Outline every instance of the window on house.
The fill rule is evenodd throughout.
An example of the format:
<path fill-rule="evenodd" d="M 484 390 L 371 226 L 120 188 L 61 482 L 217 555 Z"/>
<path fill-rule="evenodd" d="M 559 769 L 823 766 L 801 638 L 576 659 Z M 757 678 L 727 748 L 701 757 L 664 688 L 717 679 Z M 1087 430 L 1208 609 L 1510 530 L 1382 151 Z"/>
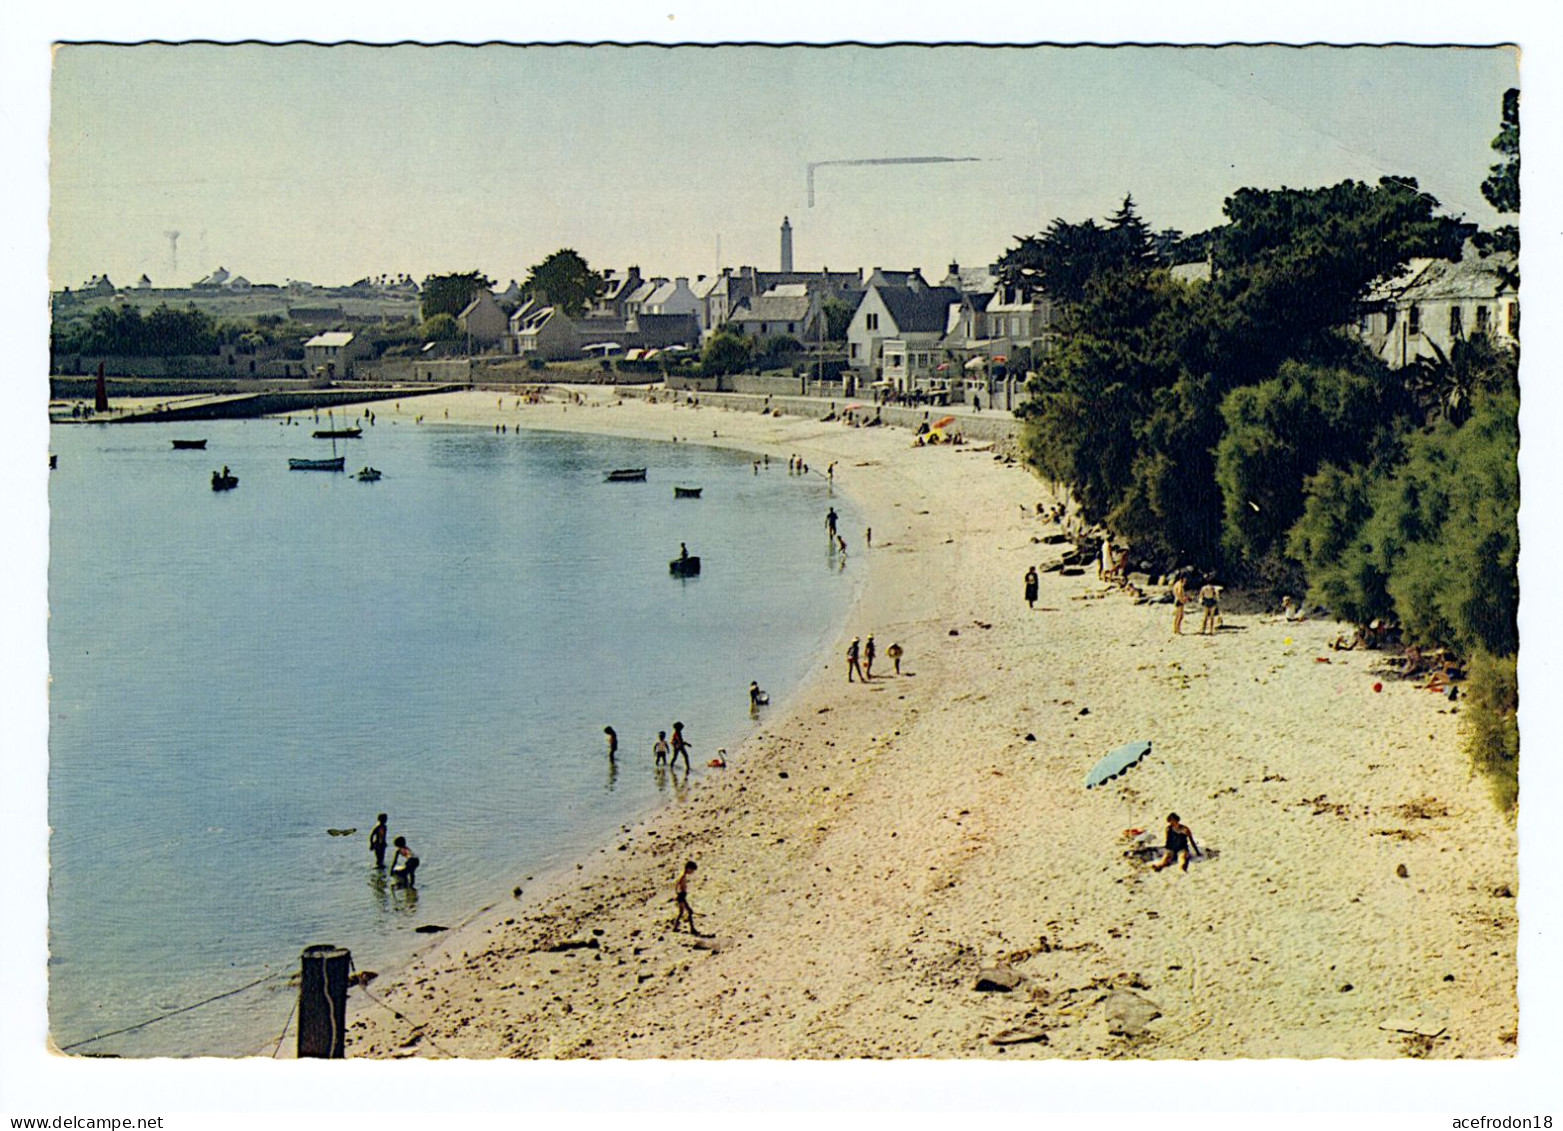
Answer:
<path fill-rule="evenodd" d="M 1463 336 L 1462 308 L 1456 305 L 1451 307 L 1449 321 L 1449 334 L 1452 339 L 1457 339 Z"/>
<path fill-rule="evenodd" d="M 850 357 L 855 358 L 859 357 L 859 344 L 854 342 L 850 344 Z"/>
<path fill-rule="evenodd" d="M 1473 333 L 1484 337 L 1489 331 L 1489 309 L 1484 305 L 1480 305 L 1475 308 L 1475 321 Z"/>
<path fill-rule="evenodd" d="M 1420 311 L 1418 306 L 1413 305 L 1408 308 L 1408 329 L 1409 333 L 1414 334 L 1420 333 Z"/>
<path fill-rule="evenodd" d="M 865 325 L 867 330 L 876 332 L 879 328 L 879 317 L 877 313 L 868 313 L 865 317 Z"/>

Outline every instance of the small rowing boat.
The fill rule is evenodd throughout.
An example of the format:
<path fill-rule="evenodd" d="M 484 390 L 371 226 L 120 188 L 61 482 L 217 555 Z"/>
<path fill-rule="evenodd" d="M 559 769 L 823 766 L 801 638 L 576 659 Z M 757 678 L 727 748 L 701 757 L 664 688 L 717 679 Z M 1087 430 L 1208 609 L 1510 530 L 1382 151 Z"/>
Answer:
<path fill-rule="evenodd" d="M 356 474 L 356 478 L 360 481 L 369 482 L 374 482 L 382 479 L 382 474 L 379 470 L 369 466 L 365 466 Z"/>
<path fill-rule="evenodd" d="M 362 436 L 362 429 L 357 427 L 348 427 L 350 428 L 316 430 L 311 434 L 315 438 L 358 438 Z"/>
<path fill-rule="evenodd" d="M 684 487 L 674 486 L 674 498 L 700 498 L 703 488 L 697 487 Z"/>
<path fill-rule="evenodd" d="M 310 459 L 292 458 L 288 460 L 289 470 L 345 471 L 345 456 L 338 456 L 334 458 L 322 459 Z"/>
<path fill-rule="evenodd" d="M 208 441 L 204 439 L 174 439 L 171 441 L 173 449 L 178 450 L 204 450 Z"/>
<path fill-rule="evenodd" d="M 669 564 L 671 576 L 685 578 L 699 575 L 701 571 L 701 560 L 697 555 L 672 559 Z"/>
<path fill-rule="evenodd" d="M 609 472 L 606 477 L 606 482 L 645 482 L 647 477 L 647 469 L 643 467 L 632 469 L 618 469 Z"/>
<path fill-rule="evenodd" d="M 211 489 L 216 492 L 231 490 L 238 486 L 238 478 L 230 473 L 225 471 L 213 471 L 211 481 Z"/>

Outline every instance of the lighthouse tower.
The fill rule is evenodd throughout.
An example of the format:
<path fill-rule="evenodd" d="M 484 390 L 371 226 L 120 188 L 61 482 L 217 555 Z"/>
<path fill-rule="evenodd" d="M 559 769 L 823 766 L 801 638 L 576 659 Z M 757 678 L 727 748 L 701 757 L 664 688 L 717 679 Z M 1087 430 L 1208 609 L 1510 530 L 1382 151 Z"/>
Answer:
<path fill-rule="evenodd" d="M 791 273 L 793 269 L 792 229 L 788 218 L 784 216 L 780 231 L 780 272 L 785 273 Z"/>

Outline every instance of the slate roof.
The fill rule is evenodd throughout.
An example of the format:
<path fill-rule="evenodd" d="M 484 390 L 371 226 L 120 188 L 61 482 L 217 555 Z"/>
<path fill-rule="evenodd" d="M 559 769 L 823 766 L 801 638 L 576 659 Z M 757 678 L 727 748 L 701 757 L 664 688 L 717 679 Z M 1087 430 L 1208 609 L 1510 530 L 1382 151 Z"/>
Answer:
<path fill-rule="evenodd" d="M 744 300 L 732 314 L 733 321 L 802 322 L 809 316 L 810 300 L 806 294 L 784 294 L 774 291 Z"/>
<path fill-rule="evenodd" d="M 961 296 L 955 289 L 946 287 L 927 287 L 915 288 L 890 286 L 877 289 L 899 332 L 905 333 L 918 332 L 944 333 L 947 326 L 949 308 L 960 302 Z"/>
<path fill-rule="evenodd" d="M 1369 293 L 1372 300 L 1424 301 L 1460 299 L 1492 299 L 1511 291 L 1499 273 L 1503 270 L 1514 271 L 1515 257 L 1510 253 L 1495 253 L 1484 259 L 1468 244 L 1462 259 L 1455 263 L 1440 259 L 1419 258 L 1411 260 L 1404 271 L 1393 279 L 1377 286 Z"/>

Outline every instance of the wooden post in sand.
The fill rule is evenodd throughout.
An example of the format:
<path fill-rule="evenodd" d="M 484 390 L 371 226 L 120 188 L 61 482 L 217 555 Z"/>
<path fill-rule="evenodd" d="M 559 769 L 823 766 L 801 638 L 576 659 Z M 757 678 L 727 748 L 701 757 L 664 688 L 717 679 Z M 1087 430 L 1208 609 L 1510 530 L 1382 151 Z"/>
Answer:
<path fill-rule="evenodd" d="M 346 1000 L 351 956 L 349 950 L 332 945 L 316 945 L 306 946 L 301 955 L 301 975 L 298 1010 L 297 1057 L 340 1059 L 345 1055 Z"/>

